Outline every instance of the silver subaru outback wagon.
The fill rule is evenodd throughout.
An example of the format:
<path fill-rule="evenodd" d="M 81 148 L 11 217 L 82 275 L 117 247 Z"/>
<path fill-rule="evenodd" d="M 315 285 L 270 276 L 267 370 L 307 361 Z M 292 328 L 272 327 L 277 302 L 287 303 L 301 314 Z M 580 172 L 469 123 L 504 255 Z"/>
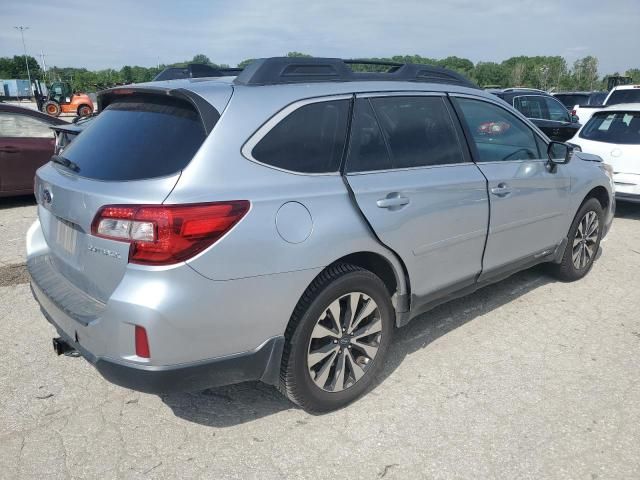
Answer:
<path fill-rule="evenodd" d="M 53 344 L 58 354 L 75 349 L 111 382 L 145 392 L 196 390 L 254 379 L 272 384 L 307 411 L 322 412 L 345 406 L 368 389 L 382 366 L 395 330 L 426 310 L 539 263 L 548 262 L 561 280 L 570 281 L 586 276 L 612 220 L 615 206 L 610 172 L 598 157 L 571 151 L 567 145 L 551 141 L 516 110 L 453 72 L 432 66 L 390 64 L 386 72 L 356 73 L 340 59 L 259 59 L 235 77 L 195 78 L 121 87 L 100 93 L 101 114 L 67 147 L 36 173 L 38 219 L 27 232 L 27 260 L 33 292 L 46 318 L 58 332 Z"/>

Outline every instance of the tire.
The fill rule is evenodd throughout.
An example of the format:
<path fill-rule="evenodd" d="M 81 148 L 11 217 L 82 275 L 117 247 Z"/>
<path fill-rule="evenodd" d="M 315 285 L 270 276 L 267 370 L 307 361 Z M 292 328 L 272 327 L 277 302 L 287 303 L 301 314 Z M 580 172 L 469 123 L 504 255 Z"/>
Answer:
<path fill-rule="evenodd" d="M 84 104 L 83 104 L 78 107 L 77 112 L 78 116 L 81 117 L 85 117 L 90 115 L 94 112 L 90 105 Z"/>
<path fill-rule="evenodd" d="M 59 116 L 61 112 L 61 108 L 59 104 L 57 102 L 53 101 L 47 101 L 43 106 L 43 111 L 49 115 L 52 116 L 57 117 Z"/>
<path fill-rule="evenodd" d="M 292 401 L 310 413 L 323 413 L 344 407 L 366 392 L 376 378 L 385 360 L 394 330 L 395 312 L 388 292 L 383 282 L 373 273 L 350 264 L 339 264 L 327 268 L 312 283 L 299 300 L 286 330 L 280 377 L 280 390 Z M 348 318 L 354 324 L 339 332 L 340 328 L 346 326 Z M 333 322 L 335 316 L 341 317 L 339 326 Z M 350 314 L 354 304 L 357 318 Z"/>
<path fill-rule="evenodd" d="M 568 234 L 568 242 L 560 264 L 553 265 L 552 271 L 559 280 L 569 282 L 581 279 L 591 270 L 599 248 L 604 224 L 604 211 L 599 201 L 591 197 L 582 204 L 573 221 Z M 595 233 L 584 235 L 585 229 L 590 229 L 593 224 L 594 214 L 597 221 Z"/>

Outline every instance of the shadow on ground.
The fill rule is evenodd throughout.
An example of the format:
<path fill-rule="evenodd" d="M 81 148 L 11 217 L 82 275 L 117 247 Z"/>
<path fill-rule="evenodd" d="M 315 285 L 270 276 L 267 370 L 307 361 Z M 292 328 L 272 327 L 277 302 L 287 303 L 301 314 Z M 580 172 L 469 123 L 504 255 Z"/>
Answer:
<path fill-rule="evenodd" d="M 8 197 L 4 198 L 0 198 L 0 210 L 4 209 L 17 208 L 15 207 L 36 206 L 36 201 L 34 195 L 21 195 L 23 196 Z"/>
<path fill-rule="evenodd" d="M 640 220 L 640 203 L 620 202 L 618 201 L 616 204 L 616 218 L 625 218 L 629 219 Z"/>
<path fill-rule="evenodd" d="M 466 297 L 454 300 L 416 318 L 405 327 L 397 331 L 379 380 L 376 385 L 380 383 L 401 365 L 405 357 L 425 347 L 436 340 L 463 325 L 541 286 L 555 280 L 546 273 L 543 265 L 517 274 L 494 285 L 488 286 Z M 248 382 L 242 384 L 210 389 L 200 393 L 173 394 L 162 396 L 162 400 L 178 417 L 207 426 L 222 428 L 245 423 L 289 409 L 296 407 L 279 393 L 276 388 L 256 382 Z"/>

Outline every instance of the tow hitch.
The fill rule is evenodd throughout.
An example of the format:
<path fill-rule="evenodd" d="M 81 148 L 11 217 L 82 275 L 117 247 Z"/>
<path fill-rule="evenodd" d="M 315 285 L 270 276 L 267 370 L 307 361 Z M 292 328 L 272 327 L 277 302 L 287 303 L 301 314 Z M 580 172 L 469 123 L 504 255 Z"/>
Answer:
<path fill-rule="evenodd" d="M 60 337 L 52 339 L 53 348 L 56 354 L 59 355 L 67 354 L 75 351 L 75 349 Z"/>

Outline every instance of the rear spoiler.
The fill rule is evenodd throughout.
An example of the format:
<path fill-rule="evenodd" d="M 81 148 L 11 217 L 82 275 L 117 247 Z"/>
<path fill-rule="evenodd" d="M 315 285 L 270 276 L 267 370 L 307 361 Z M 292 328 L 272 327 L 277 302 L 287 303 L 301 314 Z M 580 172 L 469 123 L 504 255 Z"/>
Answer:
<path fill-rule="evenodd" d="M 57 125 L 51 125 L 49 128 L 55 132 L 59 132 L 70 133 L 76 135 L 82 132 L 83 128 L 80 127 L 74 124 L 59 124 Z"/>
<path fill-rule="evenodd" d="M 169 98 L 187 103 L 195 109 L 201 119 L 207 135 L 212 131 L 221 115 L 216 108 L 197 94 L 191 91 L 180 88 L 170 88 L 128 85 L 130 86 L 116 87 L 98 92 L 97 95 L 98 111 L 102 112 L 107 107 L 119 99 L 129 98 L 133 96 L 140 98 L 143 101 L 152 101 L 155 97 L 156 101 Z"/>

